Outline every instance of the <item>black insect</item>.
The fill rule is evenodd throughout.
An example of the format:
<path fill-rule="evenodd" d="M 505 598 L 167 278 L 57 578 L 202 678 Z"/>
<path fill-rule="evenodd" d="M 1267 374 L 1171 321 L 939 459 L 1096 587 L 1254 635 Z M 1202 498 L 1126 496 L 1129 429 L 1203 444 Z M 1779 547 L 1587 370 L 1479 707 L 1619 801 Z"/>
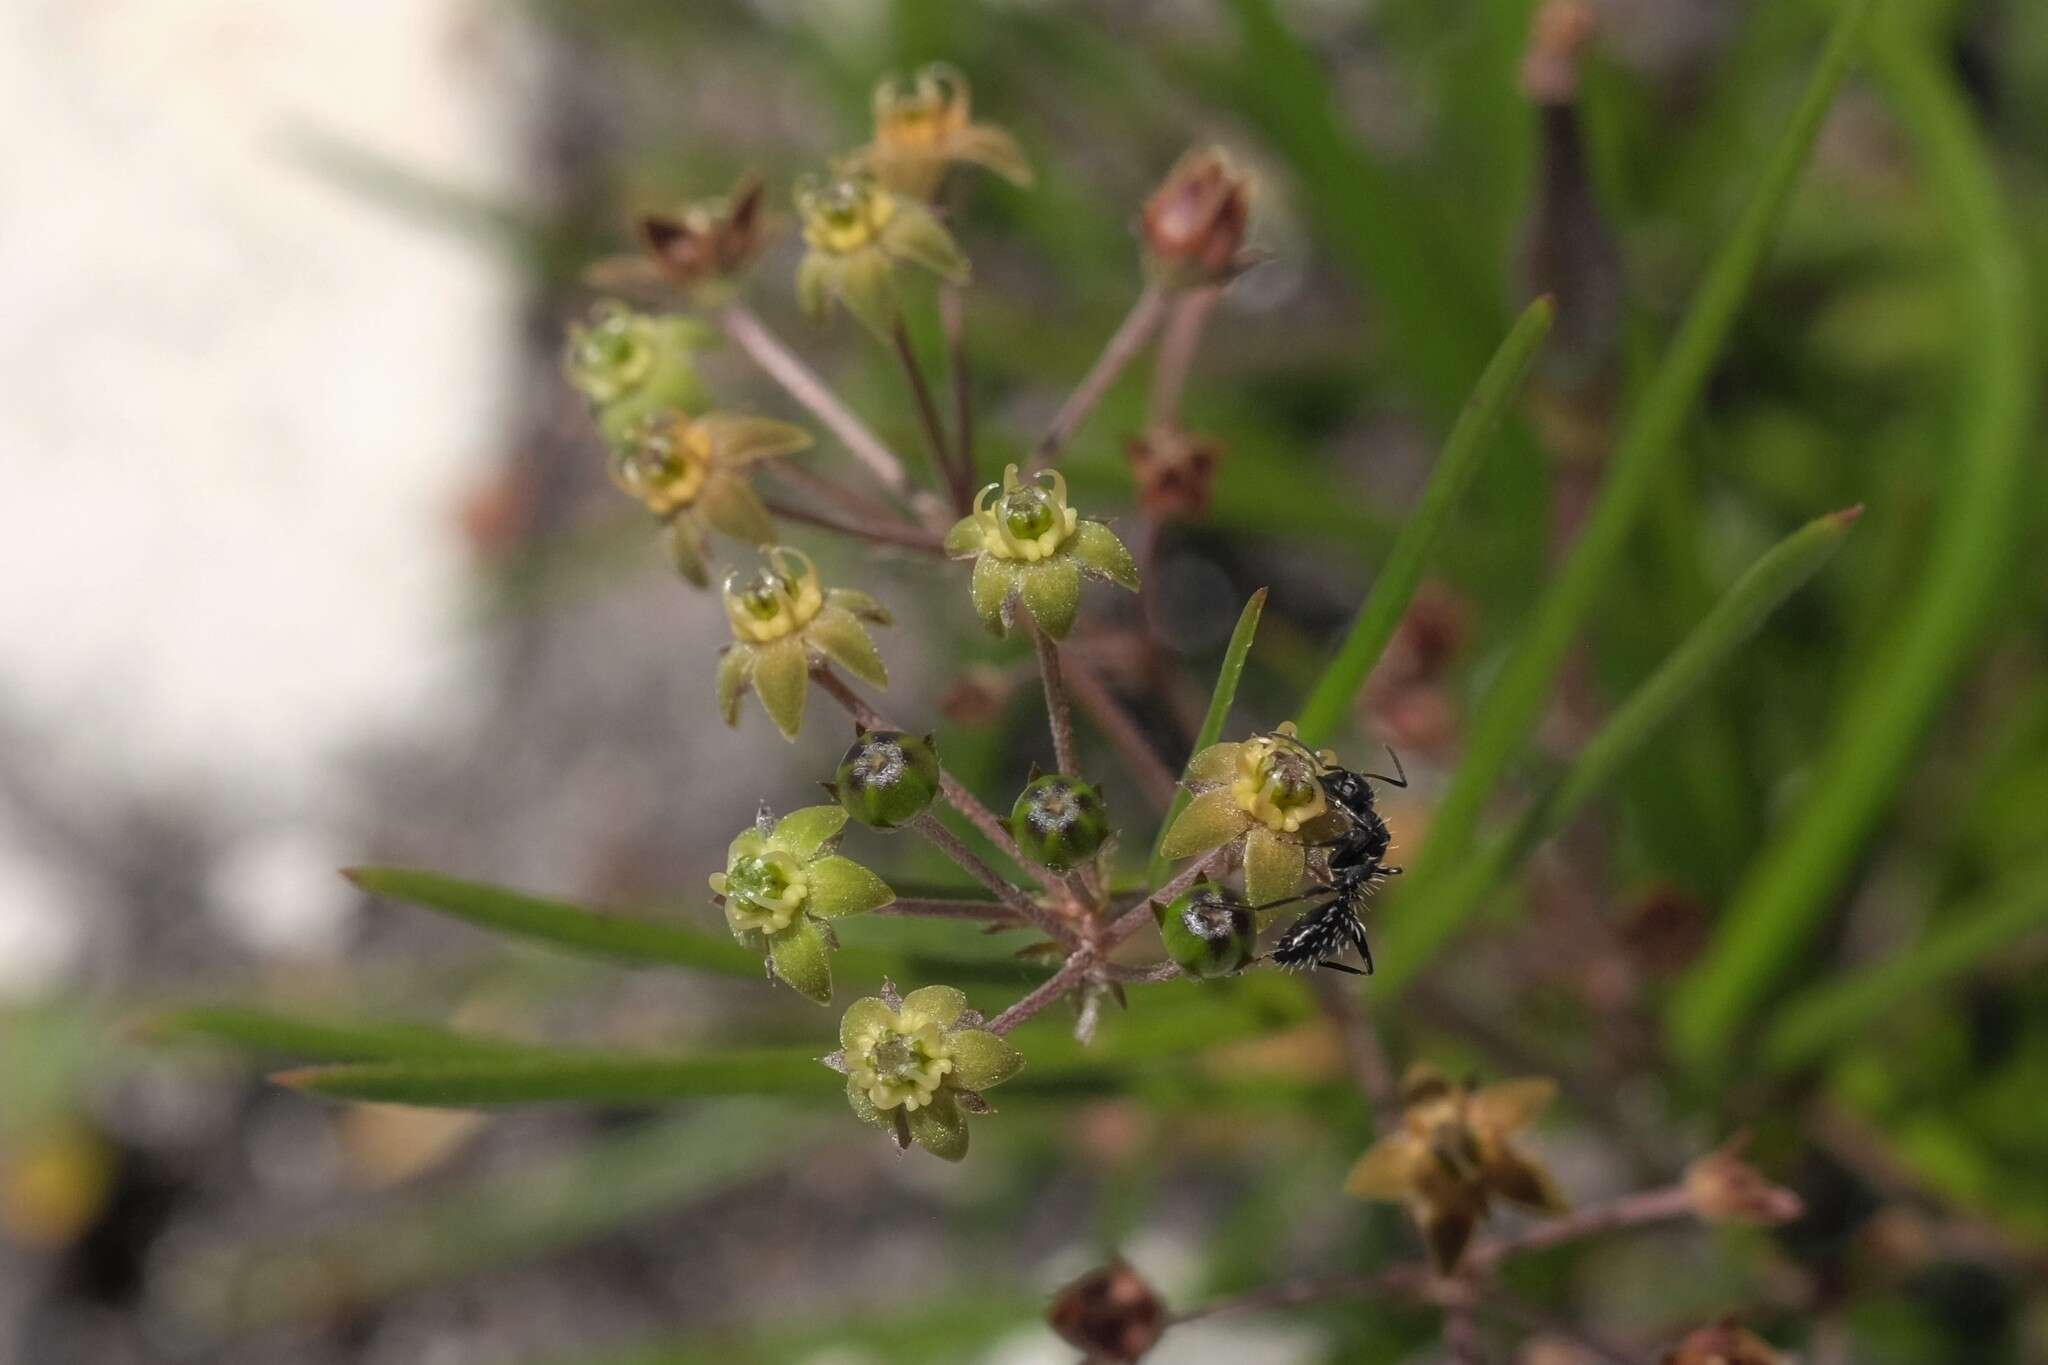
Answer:
<path fill-rule="evenodd" d="M 1306 910 L 1283 932 L 1270 953 L 1271 960 L 1289 969 L 1323 967 L 1355 975 L 1369 975 L 1375 970 L 1362 914 L 1365 900 L 1380 881 L 1403 870 L 1384 862 L 1391 846 L 1391 832 L 1377 809 L 1371 781 L 1405 789 L 1408 783 L 1398 755 L 1389 750 L 1397 776 L 1359 772 L 1324 764 L 1321 758 L 1289 738 L 1315 765 L 1316 777 L 1332 808 L 1347 821 L 1343 832 L 1317 846 L 1327 850 L 1325 880 L 1298 894 L 1254 908 L 1265 909 L 1297 902 L 1311 902 Z M 1356 948 L 1365 965 L 1364 973 L 1336 960 L 1347 947 Z"/>

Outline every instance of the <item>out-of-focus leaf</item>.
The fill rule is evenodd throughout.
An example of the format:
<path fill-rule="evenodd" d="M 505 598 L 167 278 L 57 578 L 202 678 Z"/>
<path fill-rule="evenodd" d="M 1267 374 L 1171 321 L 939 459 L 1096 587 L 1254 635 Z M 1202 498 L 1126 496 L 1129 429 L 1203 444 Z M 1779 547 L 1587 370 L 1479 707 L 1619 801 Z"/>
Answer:
<path fill-rule="evenodd" d="M 824 1096 L 844 1087 L 818 1060 L 816 1049 L 761 1049 L 682 1055 L 640 1054 L 564 1048 L 535 1048 L 513 1056 L 381 1061 L 301 1068 L 274 1074 L 275 1082 L 322 1097 L 444 1107 L 465 1107 L 564 1102 L 603 1104 L 661 1103 L 706 1096 L 813 1092 Z"/>
<path fill-rule="evenodd" d="M 143 1018 L 132 1027 L 135 1035 L 154 1042 L 201 1038 L 295 1059 L 339 1062 L 381 1060 L 389 1061 L 480 1056 L 513 1056 L 530 1049 L 527 1044 L 469 1036 L 426 1025 L 337 1019 L 287 1014 L 256 1007 L 210 1006 L 176 1010 Z"/>

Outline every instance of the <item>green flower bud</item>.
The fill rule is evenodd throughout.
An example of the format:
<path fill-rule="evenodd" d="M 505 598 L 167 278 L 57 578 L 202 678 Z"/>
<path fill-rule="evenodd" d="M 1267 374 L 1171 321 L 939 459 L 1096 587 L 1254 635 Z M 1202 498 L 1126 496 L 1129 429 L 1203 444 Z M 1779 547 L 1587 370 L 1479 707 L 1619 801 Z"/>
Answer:
<path fill-rule="evenodd" d="M 1226 976 L 1241 970 L 1253 960 L 1256 952 L 1256 932 L 1253 916 L 1246 903 L 1206 880 L 1156 912 L 1162 938 L 1170 958 L 1190 975 L 1202 978 Z"/>
<path fill-rule="evenodd" d="M 1110 835 L 1106 809 L 1100 793 L 1091 785 L 1063 774 L 1050 774 L 1034 778 L 1019 796 L 1010 815 L 1010 830 L 1026 854 L 1056 871 L 1070 869 L 1094 856 Z"/>
<path fill-rule="evenodd" d="M 834 791 L 842 806 L 853 818 L 871 827 L 886 830 L 901 827 L 924 812 L 938 793 L 941 773 L 931 738 L 894 731 L 864 731 L 848 749 L 836 769 Z"/>

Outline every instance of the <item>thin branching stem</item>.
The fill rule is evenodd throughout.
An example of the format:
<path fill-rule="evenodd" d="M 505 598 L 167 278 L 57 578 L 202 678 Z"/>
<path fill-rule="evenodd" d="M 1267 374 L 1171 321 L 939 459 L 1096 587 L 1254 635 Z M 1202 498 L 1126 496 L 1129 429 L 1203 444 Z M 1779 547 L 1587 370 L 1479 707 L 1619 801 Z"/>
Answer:
<path fill-rule="evenodd" d="M 1182 399 L 1205 326 L 1219 298 L 1221 287 L 1209 286 L 1190 291 L 1175 299 L 1165 324 L 1153 373 L 1147 412 L 1148 427 L 1178 427 Z"/>
<path fill-rule="evenodd" d="M 956 507 L 965 512 L 968 494 L 965 477 L 957 470 L 949 453 L 949 442 L 935 400 L 904 323 L 899 317 L 893 327 L 891 337 L 894 351 L 913 397 L 929 451 L 934 479 L 938 486 L 949 492 Z"/>
<path fill-rule="evenodd" d="M 938 533 L 917 526 L 889 521 L 853 521 L 828 513 L 817 511 L 773 496 L 764 496 L 763 503 L 775 516 L 874 544 L 910 549 L 943 557 L 944 553 Z"/>
<path fill-rule="evenodd" d="M 899 898 L 870 912 L 879 916 L 980 921 L 1005 924 L 1015 922 L 1019 916 L 1009 905 L 996 901 L 950 898 Z"/>
<path fill-rule="evenodd" d="M 999 1034 L 1010 1032 L 1077 987 L 1085 980 L 1096 961 L 1096 954 L 1085 946 L 1071 955 L 1054 974 L 1036 988 L 1004 1010 L 988 1023 L 989 1031 Z"/>
<path fill-rule="evenodd" d="M 956 496 L 956 510 L 963 514 L 969 511 L 976 479 L 971 362 L 966 345 L 965 292 L 958 286 L 947 284 L 941 287 L 939 296 L 942 328 L 946 339 L 954 405 L 954 459 L 961 481 Z"/>
<path fill-rule="evenodd" d="M 719 315 L 723 330 L 756 364 L 839 439 L 884 486 L 899 494 L 908 492 L 909 480 L 903 461 L 864 424 L 811 369 L 802 362 L 751 310 L 741 303 L 730 303 Z"/>
<path fill-rule="evenodd" d="M 1484 1365 L 1484 1354 L 1475 1315 L 1469 1302 L 1446 1305 L 1444 1312 L 1443 1335 L 1449 1359 L 1456 1365 Z"/>
<path fill-rule="evenodd" d="M 1087 374 L 1065 402 L 1034 449 L 1028 470 L 1033 473 L 1048 466 L 1121 374 L 1149 342 L 1164 316 L 1169 295 L 1162 287 L 1148 283 Z"/>
<path fill-rule="evenodd" d="M 1034 624 L 1031 632 L 1046 698 L 1049 726 L 1054 749 L 1056 770 L 1064 775 L 1077 776 L 1079 772 L 1075 750 L 1075 739 L 1070 705 L 1062 679 L 1060 655 L 1057 643 Z"/>
<path fill-rule="evenodd" d="M 988 888 L 1007 908 L 1064 942 L 1071 933 L 1060 918 L 1004 879 L 928 810 L 915 818 L 910 825 L 978 882 Z"/>

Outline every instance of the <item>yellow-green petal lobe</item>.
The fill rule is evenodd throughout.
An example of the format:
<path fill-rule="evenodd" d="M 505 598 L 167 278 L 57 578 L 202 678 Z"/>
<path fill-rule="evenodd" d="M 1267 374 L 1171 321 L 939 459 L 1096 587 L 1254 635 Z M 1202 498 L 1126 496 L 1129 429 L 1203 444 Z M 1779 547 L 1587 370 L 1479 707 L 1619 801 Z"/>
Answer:
<path fill-rule="evenodd" d="M 959 520 L 949 529 L 944 538 L 942 547 L 947 555 L 956 558 L 966 558 L 980 553 L 984 547 L 985 541 L 983 531 L 976 518 L 969 516 Z"/>
<path fill-rule="evenodd" d="M 819 804 L 792 812 L 778 821 L 766 839 L 767 846 L 787 852 L 806 862 L 815 857 L 826 843 L 840 833 L 849 818 L 847 812 L 837 804 Z"/>
<path fill-rule="evenodd" d="M 794 741 L 801 727 L 808 685 L 808 665 L 807 652 L 801 638 L 789 637 L 756 648 L 752 682 L 764 709 L 785 737 Z"/>
<path fill-rule="evenodd" d="M 890 611 L 871 595 L 861 590 L 845 588 L 831 588 L 826 593 L 826 604 L 842 608 L 861 620 L 875 624 L 886 625 L 891 624 L 893 619 Z"/>
<path fill-rule="evenodd" d="M 773 544 L 777 538 L 774 520 L 745 479 L 730 474 L 716 473 L 708 481 L 700 499 L 699 507 L 706 521 L 715 529 L 736 540 L 749 545 Z"/>
<path fill-rule="evenodd" d="M 1030 187 L 1034 179 L 1032 168 L 1015 139 L 1004 129 L 988 124 L 974 124 L 960 129 L 948 148 L 957 159 L 982 166 L 1022 189 Z"/>
<path fill-rule="evenodd" d="M 930 1102 L 908 1114 L 907 1121 L 912 1140 L 936 1156 L 949 1161 L 959 1161 L 967 1154 L 969 1140 L 966 1120 L 952 1092 L 942 1089 L 933 1094 Z"/>
<path fill-rule="evenodd" d="M 840 607 L 828 605 L 821 609 L 805 633 L 811 643 L 856 677 L 877 687 L 887 687 L 887 671 L 867 630 L 852 613 Z"/>
<path fill-rule="evenodd" d="M 1475 1128 L 1498 1134 L 1510 1134 L 1532 1124 L 1554 1100 L 1557 1093 L 1556 1083 L 1548 1077 L 1527 1077 L 1500 1082 L 1484 1087 L 1473 1094 L 1470 1101 L 1470 1121 Z"/>
<path fill-rule="evenodd" d="M 1000 1036 L 985 1030 L 962 1030 L 951 1035 L 950 1040 L 955 1069 L 950 1079 L 968 1090 L 982 1091 L 1001 1084 L 1024 1066 L 1024 1055 Z"/>
<path fill-rule="evenodd" d="M 1195 754 L 1188 763 L 1184 780 L 1191 785 L 1208 786 L 1229 782 L 1235 775 L 1242 746 L 1239 742 L 1226 742 L 1209 746 Z"/>
<path fill-rule="evenodd" d="M 1018 586 L 1017 565 L 1013 562 L 985 553 L 975 560 L 972 576 L 972 595 L 975 608 L 984 628 L 998 637 L 1008 634 L 1014 609 L 1012 598 Z"/>
<path fill-rule="evenodd" d="M 1411 1140 L 1406 1133 L 1397 1131 L 1377 1140 L 1353 1166 L 1344 1183 L 1345 1193 L 1360 1199 L 1400 1203 L 1409 1193 L 1409 1156 Z"/>
<path fill-rule="evenodd" d="M 668 525 L 665 541 L 671 565 L 682 578 L 698 587 L 708 587 L 709 573 L 704 551 L 704 537 L 702 528 L 693 516 L 686 512 L 675 516 Z"/>
<path fill-rule="evenodd" d="M 870 247 L 839 258 L 832 264 L 833 284 L 841 303 L 865 326 L 878 337 L 887 342 L 897 315 L 897 304 L 890 259 L 881 250 Z"/>
<path fill-rule="evenodd" d="M 801 994 L 820 1004 L 828 1004 L 831 998 L 832 986 L 828 947 L 823 929 L 813 921 L 800 916 L 785 930 L 769 936 L 769 954 L 775 975 Z"/>
<path fill-rule="evenodd" d="M 1161 843 L 1160 854 L 1171 861 L 1205 854 L 1243 835 L 1252 822 L 1228 789 L 1219 788 L 1196 795 L 1184 809 Z"/>
<path fill-rule="evenodd" d="M 1257 906 L 1292 895 L 1300 886 L 1305 872 L 1306 856 L 1302 845 L 1282 838 L 1262 826 L 1254 826 L 1247 836 L 1245 858 L 1245 884 L 1247 897 L 1251 904 Z"/>
<path fill-rule="evenodd" d="M 894 1013 L 882 999 L 870 996 L 857 1000 L 847 1009 L 840 1022 L 839 1039 L 842 1048 L 853 1049 L 864 1035 L 886 1029 L 894 1022 Z"/>
<path fill-rule="evenodd" d="M 1079 604 L 1081 575 L 1075 561 L 1064 555 L 1024 566 L 1019 573 L 1023 600 L 1037 626 L 1054 640 L 1063 640 L 1071 630 Z"/>
<path fill-rule="evenodd" d="M 813 322 L 824 322 L 830 315 L 833 297 L 829 281 L 831 270 L 829 259 L 820 252 L 814 250 L 807 253 L 800 262 L 796 283 L 796 290 L 801 309 Z"/>
<path fill-rule="evenodd" d="M 750 826 L 734 837 L 728 848 L 727 861 L 729 867 L 743 858 L 755 856 L 770 846 L 768 838 L 757 829 Z"/>
<path fill-rule="evenodd" d="M 751 646 L 736 645 L 731 647 L 721 656 L 716 677 L 716 690 L 720 715 L 727 726 L 737 725 L 740 700 L 751 681 L 754 651 Z"/>
<path fill-rule="evenodd" d="M 938 219 L 922 206 L 901 202 L 897 212 L 883 229 L 881 240 L 884 249 L 892 255 L 915 264 L 954 284 L 966 284 L 970 272 L 968 260 Z"/>
<path fill-rule="evenodd" d="M 699 419 L 698 425 L 706 431 L 715 460 L 729 467 L 792 454 L 813 445 L 813 437 L 806 429 L 787 422 L 745 414 L 715 413 Z"/>
<path fill-rule="evenodd" d="M 1131 591 L 1137 591 L 1140 583 L 1137 567 L 1128 550 L 1114 533 L 1101 522 L 1084 520 L 1079 522 L 1068 544 L 1071 554 L 1092 573 L 1110 580 Z"/>
<path fill-rule="evenodd" d="M 903 1014 L 914 1013 L 937 1024 L 942 1029 L 951 1027 L 966 1010 L 968 1003 L 965 994 L 953 986 L 933 985 L 917 989 L 905 996 Z"/>
<path fill-rule="evenodd" d="M 856 1116 L 864 1122 L 887 1128 L 893 1127 L 893 1119 L 874 1105 L 866 1089 L 849 1077 L 846 1090 L 848 1101 Z"/>
<path fill-rule="evenodd" d="M 865 867 L 843 856 L 829 855 L 818 859 L 805 869 L 811 887 L 806 907 L 810 913 L 827 919 L 870 911 L 888 904 L 895 899 L 893 891 L 880 877 Z"/>

